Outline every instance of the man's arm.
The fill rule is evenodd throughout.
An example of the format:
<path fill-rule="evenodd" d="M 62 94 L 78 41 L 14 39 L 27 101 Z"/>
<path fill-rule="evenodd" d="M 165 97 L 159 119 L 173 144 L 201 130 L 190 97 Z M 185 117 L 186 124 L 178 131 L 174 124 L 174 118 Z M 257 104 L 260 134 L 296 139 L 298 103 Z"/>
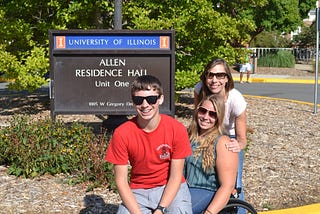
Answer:
<path fill-rule="evenodd" d="M 159 203 L 162 207 L 168 207 L 174 199 L 176 195 L 179 190 L 181 183 L 183 175 L 184 159 L 172 159 L 170 167 L 170 171 L 169 178 L 168 182 L 164 190 L 163 194 Z M 159 210 L 157 210 L 153 213 L 159 213 L 159 214 L 163 213 Z"/>
<path fill-rule="evenodd" d="M 128 165 L 114 165 L 115 179 L 115 180 L 119 194 L 124 204 L 131 214 L 141 214 L 141 211 L 139 206 L 129 186 L 128 181 Z"/>

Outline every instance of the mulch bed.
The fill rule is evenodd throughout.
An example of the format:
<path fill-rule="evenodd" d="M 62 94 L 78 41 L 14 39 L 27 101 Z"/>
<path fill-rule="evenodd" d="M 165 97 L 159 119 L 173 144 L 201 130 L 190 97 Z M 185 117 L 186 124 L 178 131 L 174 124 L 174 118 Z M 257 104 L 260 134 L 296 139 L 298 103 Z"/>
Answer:
<path fill-rule="evenodd" d="M 245 198 L 258 210 L 279 209 L 293 207 L 320 202 L 320 181 L 319 177 L 320 171 L 319 163 L 320 149 L 317 145 L 320 141 L 320 119 L 319 114 L 313 114 L 313 106 L 288 101 L 246 96 L 248 107 L 247 114 L 249 131 L 249 149 L 245 152 L 244 181 Z M 24 179 L 6 175 L 6 166 L 0 166 L 0 213 L 115 213 L 120 200 L 118 195 L 103 188 L 97 188 L 87 193 L 85 184 L 73 186 L 66 184 L 67 175 L 45 176 L 34 179 Z M 50 104 L 47 95 L 42 93 L 32 94 L 13 94 L 0 96 L 0 126 L 8 125 L 6 121 L 14 114 L 27 114 L 34 118 L 49 117 L 50 113 L 49 108 Z M 191 121 L 192 107 L 192 94 L 182 94 L 176 104 L 176 118 L 186 125 Z M 102 123 L 101 119 L 91 115 L 67 115 L 60 118 L 68 122 L 79 121 Z M 289 73 L 300 72 L 291 69 Z"/>

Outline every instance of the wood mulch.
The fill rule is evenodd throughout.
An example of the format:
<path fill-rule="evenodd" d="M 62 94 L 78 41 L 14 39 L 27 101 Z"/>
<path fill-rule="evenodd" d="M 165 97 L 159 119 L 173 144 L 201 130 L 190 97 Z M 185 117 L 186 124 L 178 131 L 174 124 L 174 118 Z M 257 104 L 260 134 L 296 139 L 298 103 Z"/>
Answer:
<path fill-rule="evenodd" d="M 319 161 L 320 153 L 319 143 L 320 139 L 320 119 L 319 114 L 313 114 L 313 106 L 285 100 L 278 100 L 266 98 L 257 98 L 245 96 L 248 106 L 247 114 L 248 124 L 249 149 L 245 152 L 245 160 L 243 180 L 246 200 L 252 204 L 257 210 L 279 209 L 299 206 L 320 202 L 320 165 Z M 67 185 L 67 175 L 44 176 L 34 179 L 25 179 L 7 175 L 5 166 L 0 166 L 0 213 L 111 213 L 116 213 L 117 207 L 121 200 L 118 195 L 102 187 L 86 193 L 86 184 L 72 185 Z M 23 113 L 35 118 L 50 116 L 48 97 L 42 93 L 20 95 L 16 94 L 7 95 L 0 95 L 0 126 L 8 125 L 6 120 L 16 113 Z M 190 121 L 192 112 L 192 96 L 185 94 L 180 96 L 179 100 L 176 104 L 176 118 L 187 126 Z M 69 115 L 60 117 L 67 122 L 73 121 L 101 122 L 101 119 L 91 115 Z M 292 70 L 283 72 L 290 75 L 300 71 Z"/>

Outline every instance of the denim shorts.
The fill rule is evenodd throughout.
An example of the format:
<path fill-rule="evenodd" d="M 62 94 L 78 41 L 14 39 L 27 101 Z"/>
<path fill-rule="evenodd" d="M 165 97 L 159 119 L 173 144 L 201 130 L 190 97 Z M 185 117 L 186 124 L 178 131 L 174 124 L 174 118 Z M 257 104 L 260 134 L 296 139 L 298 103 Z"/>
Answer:
<path fill-rule="evenodd" d="M 143 214 L 152 214 L 158 205 L 164 190 L 165 186 L 166 185 L 149 189 L 131 189 L 138 203 Z M 189 189 L 186 182 L 181 184 L 180 188 L 176 196 L 168 208 L 167 213 L 170 214 L 192 214 L 191 202 L 191 198 L 190 194 Z M 130 214 L 127 208 L 122 203 L 119 207 L 117 214 Z"/>

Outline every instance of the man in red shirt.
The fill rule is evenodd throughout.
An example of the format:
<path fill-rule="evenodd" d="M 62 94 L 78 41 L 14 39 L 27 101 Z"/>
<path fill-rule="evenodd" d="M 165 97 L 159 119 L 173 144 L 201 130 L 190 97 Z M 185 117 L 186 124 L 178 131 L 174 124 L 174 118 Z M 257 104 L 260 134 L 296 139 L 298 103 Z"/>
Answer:
<path fill-rule="evenodd" d="M 185 158 L 191 154 L 191 150 L 188 135 L 186 129 L 183 124 L 171 117 L 160 113 L 158 108 L 164 101 L 163 89 L 160 82 L 156 77 L 149 75 L 146 75 L 136 78 L 132 85 L 131 91 L 132 99 L 137 112 L 137 116 L 119 126 L 114 132 L 106 153 L 106 161 L 114 163 L 115 180 L 122 202 L 118 210 L 118 214 L 139 214 L 156 213 L 154 214 L 169 213 L 175 214 L 180 213 L 192 213 L 190 193 L 183 174 L 183 170 Z M 129 163 L 131 166 L 130 185 L 128 182 L 128 167 Z"/>

